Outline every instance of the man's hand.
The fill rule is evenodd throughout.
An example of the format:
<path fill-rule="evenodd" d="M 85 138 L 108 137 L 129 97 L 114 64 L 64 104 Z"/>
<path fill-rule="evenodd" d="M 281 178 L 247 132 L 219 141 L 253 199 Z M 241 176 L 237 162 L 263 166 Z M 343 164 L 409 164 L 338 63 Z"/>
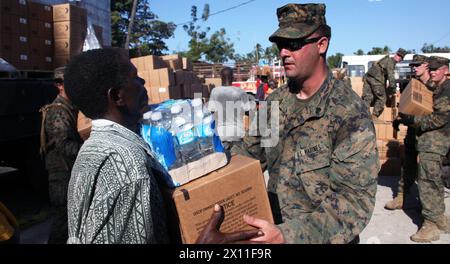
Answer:
<path fill-rule="evenodd" d="M 222 244 L 243 242 L 256 237 L 264 235 L 260 230 L 255 230 L 245 231 L 230 233 L 223 233 L 219 231 L 221 225 L 224 219 L 224 211 L 222 207 L 216 204 L 214 208 L 214 211 L 208 223 L 202 231 L 196 241 L 196 244 Z"/>
<path fill-rule="evenodd" d="M 246 215 L 244 215 L 244 221 L 248 224 L 257 228 L 261 230 L 264 235 L 262 236 L 251 239 L 252 242 L 266 243 L 273 244 L 282 244 L 286 243 L 285 239 L 281 231 L 277 226 L 266 221 L 261 219 L 256 218 Z"/>
<path fill-rule="evenodd" d="M 397 118 L 398 122 L 407 126 L 411 126 L 414 125 L 415 121 L 415 119 L 413 115 L 403 114 L 404 113 L 399 113 L 399 116 Z"/>

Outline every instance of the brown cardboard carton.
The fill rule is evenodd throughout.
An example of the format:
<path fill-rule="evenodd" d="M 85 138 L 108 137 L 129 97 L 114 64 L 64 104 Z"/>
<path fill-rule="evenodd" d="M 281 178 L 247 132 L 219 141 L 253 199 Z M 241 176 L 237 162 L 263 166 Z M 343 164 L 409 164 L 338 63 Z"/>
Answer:
<path fill-rule="evenodd" d="M 193 71 L 193 66 L 191 61 L 187 58 L 183 57 L 182 60 L 183 67 L 182 68 L 183 70 L 192 71 Z"/>
<path fill-rule="evenodd" d="M 385 107 L 381 115 L 379 116 L 379 120 L 386 122 L 393 122 L 394 118 L 396 115 L 397 109 L 395 108 Z M 370 111 L 372 114 L 373 110 L 373 107 L 370 107 Z"/>
<path fill-rule="evenodd" d="M 165 62 L 167 66 L 168 67 L 173 70 L 175 71 L 178 70 L 182 70 L 183 68 L 183 61 L 180 55 L 178 54 L 172 54 L 174 55 L 169 55 L 161 56 L 161 57 Z"/>
<path fill-rule="evenodd" d="M 206 85 L 210 85 L 210 84 L 214 86 L 212 87 L 218 87 L 222 85 L 222 81 L 221 78 L 205 78 L 205 83 Z"/>
<path fill-rule="evenodd" d="M 400 142 L 397 140 L 389 139 L 391 140 L 383 139 L 377 139 L 377 147 L 379 154 L 380 159 L 395 158 L 399 158 L 400 156 Z"/>
<path fill-rule="evenodd" d="M 150 56 L 145 56 L 131 59 L 132 63 L 134 64 L 138 71 L 139 72 L 152 70 L 157 69 L 165 68 L 166 66 L 165 62 L 160 58 L 160 57 L 152 55 L 148 55 Z"/>
<path fill-rule="evenodd" d="M 28 15 L 30 19 L 43 21 L 44 22 L 52 22 L 53 20 L 53 9 L 51 5 L 47 5 L 34 2 L 30 1 L 28 1 Z"/>
<path fill-rule="evenodd" d="M 164 68 L 155 70 L 159 75 L 159 86 L 168 88 L 170 86 L 175 85 L 175 77 L 172 69 L 167 68 Z"/>
<path fill-rule="evenodd" d="M 389 140 L 390 139 L 394 139 L 394 130 L 392 124 L 392 122 L 374 122 L 376 133 L 376 138 L 379 139 L 385 139 Z"/>
<path fill-rule="evenodd" d="M 223 206 L 225 213 L 224 221 L 220 229 L 223 232 L 230 232 L 248 230 L 253 228 L 245 224 L 242 217 L 246 214 L 269 221 L 273 224 L 273 218 L 267 194 L 264 178 L 259 161 L 246 157 L 237 155 L 232 157 L 230 163 L 226 166 L 209 174 L 177 188 L 173 190 L 163 189 L 163 191 L 167 196 L 171 197 L 175 210 L 169 211 L 177 214 L 172 216 L 178 223 L 179 229 L 184 243 L 189 244 L 194 243 L 210 218 L 215 204 Z"/>
<path fill-rule="evenodd" d="M 81 39 L 56 39 L 54 43 L 54 49 L 55 47 L 54 54 L 56 56 L 69 55 L 71 56 L 79 54 L 82 52 L 83 44 L 83 40 Z"/>
<path fill-rule="evenodd" d="M 28 35 L 29 31 L 29 20 L 27 17 L 15 15 L 10 15 L 10 20 L 11 32 L 14 34 L 24 35 Z"/>
<path fill-rule="evenodd" d="M 351 77 L 350 79 L 351 81 L 352 89 L 361 97 L 363 93 L 363 78 L 361 77 Z"/>
<path fill-rule="evenodd" d="M 71 21 L 79 23 L 84 25 L 87 24 L 87 13 L 86 9 L 69 4 L 61 4 L 57 5 L 53 5 L 53 21 L 56 22 Z"/>
<path fill-rule="evenodd" d="M 11 13 L 17 15 L 24 17 L 28 17 L 28 1 L 26 0 L 10 0 L 11 2 Z M 1 0 L 3 1 L 5 0 Z"/>
<path fill-rule="evenodd" d="M 70 56 L 68 55 L 61 55 L 59 56 L 54 56 L 53 61 L 54 59 L 54 68 L 56 68 L 63 67 L 67 65 L 70 59 Z"/>
<path fill-rule="evenodd" d="M 64 39 L 82 39 L 84 40 L 86 38 L 87 30 L 86 26 L 79 23 L 77 23 L 70 21 L 65 21 L 61 22 L 55 22 L 53 28 L 53 32 L 55 40 Z"/>
<path fill-rule="evenodd" d="M 427 115 L 433 113 L 433 93 L 429 90 L 427 88 L 423 83 L 415 79 L 412 79 L 401 95 L 400 100 L 399 108 L 399 112 L 412 115 Z"/>

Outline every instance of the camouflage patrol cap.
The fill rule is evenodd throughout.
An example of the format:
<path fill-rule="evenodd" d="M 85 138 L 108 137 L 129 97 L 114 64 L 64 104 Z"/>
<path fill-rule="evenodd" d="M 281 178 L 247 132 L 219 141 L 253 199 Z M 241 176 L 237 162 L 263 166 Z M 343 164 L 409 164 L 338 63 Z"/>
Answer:
<path fill-rule="evenodd" d="M 413 56 L 413 61 L 408 65 L 413 66 L 417 66 L 428 62 L 428 57 L 423 55 L 417 55 L 417 54 Z"/>
<path fill-rule="evenodd" d="M 407 53 L 407 51 L 405 49 L 401 48 L 400 47 L 396 53 L 397 54 L 401 57 L 404 58 Z"/>
<path fill-rule="evenodd" d="M 326 17 L 325 19 L 326 7 L 324 4 L 288 4 L 277 9 L 277 15 L 279 23 L 279 29 L 269 37 L 269 41 L 275 42 L 277 38 L 298 39 L 307 37 L 313 33 L 322 25 L 326 25 Z"/>
<path fill-rule="evenodd" d="M 59 67 L 54 70 L 54 79 L 57 80 L 64 80 L 64 75 L 65 67 Z"/>
<path fill-rule="evenodd" d="M 438 69 L 443 66 L 449 66 L 450 60 L 446 58 L 437 56 L 431 56 L 429 59 L 429 68 L 430 70 L 434 70 Z"/>

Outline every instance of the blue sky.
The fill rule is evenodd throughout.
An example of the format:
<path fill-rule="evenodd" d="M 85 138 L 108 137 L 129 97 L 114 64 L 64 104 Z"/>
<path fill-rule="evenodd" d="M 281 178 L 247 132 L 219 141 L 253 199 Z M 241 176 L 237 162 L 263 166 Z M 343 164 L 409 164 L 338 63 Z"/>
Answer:
<path fill-rule="evenodd" d="M 366 52 L 375 47 L 383 47 L 387 45 L 394 51 L 400 47 L 408 49 L 416 49 L 419 53 L 424 43 L 431 43 L 437 46 L 450 46 L 450 1 L 446 0 L 323 0 L 327 7 L 327 22 L 334 32 L 328 56 L 339 52 L 350 55 L 360 48 Z M 260 43 L 264 48 L 272 44 L 267 39 L 277 28 L 278 24 L 276 13 L 277 8 L 288 3 L 307 3 L 303 1 L 299 2 L 272 0 L 253 0 L 253 2 L 226 12 L 212 16 L 205 22 L 200 23 L 204 29 L 207 26 L 211 27 L 211 33 L 222 28 L 226 29 L 227 35 L 234 44 L 235 51 L 240 54 L 245 54 L 251 51 L 255 44 Z M 198 16 L 200 17 L 205 3 L 210 4 L 210 14 L 250 1 L 246 0 L 159 0 L 150 2 L 151 10 L 163 21 L 178 24 L 190 21 L 190 10 L 192 5 L 196 5 L 199 11 Z M 178 26 L 174 37 L 166 41 L 170 51 L 182 51 L 187 49 L 189 39 L 182 26 Z"/>

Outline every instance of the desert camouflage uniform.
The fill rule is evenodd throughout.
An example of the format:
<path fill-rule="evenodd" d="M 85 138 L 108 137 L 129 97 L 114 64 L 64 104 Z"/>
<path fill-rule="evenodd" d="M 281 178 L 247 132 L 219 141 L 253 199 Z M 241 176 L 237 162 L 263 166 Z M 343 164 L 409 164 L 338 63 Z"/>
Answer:
<path fill-rule="evenodd" d="M 77 131 L 77 119 L 78 111 L 74 105 L 69 101 L 58 95 L 52 104 L 46 106 L 41 110 L 43 114 L 42 120 L 41 143 L 41 152 L 45 157 L 46 168 L 48 172 L 49 194 L 51 209 L 51 213 L 53 220 L 49 243 L 66 243 L 68 237 L 67 216 L 67 192 L 71 171 L 79 150 L 82 144 L 82 140 Z"/>
<path fill-rule="evenodd" d="M 378 117 L 382 114 L 387 100 L 387 96 L 395 93 L 396 88 L 396 84 L 394 72 L 396 63 L 396 61 L 388 56 L 386 56 L 372 66 L 364 77 L 363 95 L 362 96 L 363 99 L 369 107 L 372 106 L 372 101 L 374 107 L 373 114 Z M 386 92 L 386 81 L 389 81 L 389 87 Z"/>
<path fill-rule="evenodd" d="M 318 96 L 314 96 L 302 110 L 295 108 L 296 95 L 290 92 L 286 84 L 273 92 L 268 98 L 269 107 L 274 102 L 279 102 L 280 118 L 279 126 L 280 139 L 276 147 L 265 149 L 260 147 L 261 138 L 246 136 L 240 146 L 233 147 L 232 152 L 246 155 L 261 160 L 264 170 L 267 166 L 270 177 L 268 185 L 269 196 L 276 223 L 281 229 L 288 243 L 348 243 L 354 240 L 369 222 L 374 208 L 377 185 L 377 175 L 380 168 L 376 146 L 375 130 L 367 106 L 352 90 L 341 81 L 334 79 L 330 73 L 318 92 Z"/>
<path fill-rule="evenodd" d="M 445 210 L 444 197 L 444 191 L 442 163 L 450 147 L 450 80 L 446 80 L 442 85 L 434 90 L 433 95 L 433 113 L 426 116 L 415 116 L 415 123 L 418 135 L 417 144 L 417 150 L 419 153 L 418 178 L 418 185 L 422 208 L 422 214 L 424 218 L 432 222 L 436 223 L 437 217 L 443 214 Z"/>

